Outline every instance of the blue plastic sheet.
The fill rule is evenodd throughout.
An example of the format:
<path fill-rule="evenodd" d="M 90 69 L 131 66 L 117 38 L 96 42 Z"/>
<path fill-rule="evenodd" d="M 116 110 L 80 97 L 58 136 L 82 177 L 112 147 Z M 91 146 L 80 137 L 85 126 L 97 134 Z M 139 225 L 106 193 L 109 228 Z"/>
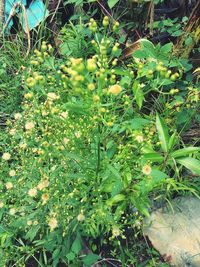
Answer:
<path fill-rule="evenodd" d="M 33 0 L 29 6 L 30 7 L 26 8 L 26 12 L 28 21 L 29 30 L 31 30 L 36 27 L 49 15 L 49 11 L 48 10 L 44 4 L 42 0 Z M 22 1 L 16 0 L 5 0 L 5 21 L 7 20 L 10 14 L 12 8 L 14 4 L 19 2 L 26 6 L 27 3 L 26 0 L 20 0 Z M 24 30 L 26 31 L 23 12 L 21 9 L 17 8 L 16 13 L 19 17 L 19 18 Z M 13 24 L 13 20 L 11 19 L 7 27 L 7 32 L 9 31 Z"/>
<path fill-rule="evenodd" d="M 38 26 L 49 14 L 49 13 L 48 9 L 47 9 L 42 1 L 43 0 L 35 0 L 33 1 L 32 1 L 28 9 L 26 9 L 26 11 L 28 22 L 29 30 L 31 30 Z M 20 20 L 22 24 L 24 31 L 26 31 L 25 23 L 24 21 L 24 17 L 21 13 L 20 16 Z"/>

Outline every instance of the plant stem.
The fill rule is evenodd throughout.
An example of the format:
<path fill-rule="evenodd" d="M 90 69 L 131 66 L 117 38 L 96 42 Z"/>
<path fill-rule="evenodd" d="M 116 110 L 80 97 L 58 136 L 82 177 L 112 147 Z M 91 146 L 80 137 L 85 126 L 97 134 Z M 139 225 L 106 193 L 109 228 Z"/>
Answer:
<path fill-rule="evenodd" d="M 0 0 L 0 29 L 4 28 L 3 27 L 4 19 L 4 12 L 5 4 L 5 0 Z"/>
<path fill-rule="evenodd" d="M 97 152 L 97 163 L 96 174 L 98 177 L 98 175 L 100 168 L 100 125 L 98 125 L 98 137 Z"/>

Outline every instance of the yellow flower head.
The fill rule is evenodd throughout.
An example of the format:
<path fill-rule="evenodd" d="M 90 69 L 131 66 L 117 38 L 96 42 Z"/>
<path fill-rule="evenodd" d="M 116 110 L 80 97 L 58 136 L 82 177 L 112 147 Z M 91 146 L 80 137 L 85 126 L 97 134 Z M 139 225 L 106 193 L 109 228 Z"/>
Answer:
<path fill-rule="evenodd" d="M 44 194 L 43 194 L 41 198 L 42 198 L 43 204 L 42 202 L 43 205 L 46 204 L 49 199 L 49 195 L 46 193 Z"/>
<path fill-rule="evenodd" d="M 87 87 L 90 91 L 93 91 L 95 89 L 95 85 L 93 83 L 89 83 Z"/>
<path fill-rule="evenodd" d="M 9 172 L 9 176 L 14 177 L 16 174 L 15 170 L 10 170 Z"/>
<path fill-rule="evenodd" d="M 79 132 L 75 132 L 75 134 L 76 138 L 80 138 L 81 137 L 81 133 Z"/>
<path fill-rule="evenodd" d="M 33 97 L 33 93 L 26 93 L 25 95 L 24 93 L 24 98 L 27 99 L 32 99 Z"/>
<path fill-rule="evenodd" d="M 1 200 L 0 204 L 0 208 L 3 208 L 4 204 Z"/>
<path fill-rule="evenodd" d="M 93 101 L 96 102 L 97 102 L 101 99 L 100 98 L 98 95 L 94 95 L 93 97 Z"/>
<path fill-rule="evenodd" d="M 110 127 L 111 127 L 115 124 L 111 121 L 109 121 L 108 123 L 107 121 L 107 126 Z"/>
<path fill-rule="evenodd" d="M 35 188 L 33 188 L 28 191 L 28 195 L 31 197 L 35 197 L 37 194 L 37 189 Z"/>
<path fill-rule="evenodd" d="M 81 222 L 85 220 L 85 217 L 83 213 L 81 213 L 77 216 L 77 220 Z"/>
<path fill-rule="evenodd" d="M 64 144 L 68 144 L 70 140 L 71 139 L 69 139 L 65 137 L 64 139 L 63 137 L 63 140 Z"/>
<path fill-rule="evenodd" d="M 112 235 L 115 237 L 119 236 L 120 234 L 121 233 L 119 228 L 117 227 L 113 227 L 112 231 Z"/>
<path fill-rule="evenodd" d="M 16 132 L 16 128 L 15 130 L 14 128 L 10 130 L 9 133 L 10 135 L 14 136 Z"/>
<path fill-rule="evenodd" d="M 114 84 L 116 85 L 112 85 L 109 89 L 108 92 L 115 95 L 119 94 L 122 90 L 121 86 L 117 84 Z"/>
<path fill-rule="evenodd" d="M 46 178 L 46 180 L 44 180 L 38 184 L 37 188 L 40 190 L 44 190 L 43 189 L 49 186 L 49 182 Z"/>
<path fill-rule="evenodd" d="M 22 118 L 22 115 L 20 113 L 16 113 L 14 116 L 15 120 L 18 120 Z"/>
<path fill-rule="evenodd" d="M 34 122 L 30 121 L 29 123 L 28 121 L 25 125 L 25 129 L 28 130 L 32 130 L 33 129 L 35 125 Z"/>
<path fill-rule="evenodd" d="M 150 174 L 152 170 L 150 165 L 145 165 L 144 167 L 143 165 L 142 172 L 142 173 L 146 175 L 150 175 Z"/>
<path fill-rule="evenodd" d="M 138 143 L 142 143 L 144 140 L 143 136 L 141 135 L 137 135 L 136 134 L 135 139 Z"/>
<path fill-rule="evenodd" d="M 59 98 L 55 93 L 51 92 L 47 94 L 48 99 L 51 100 L 55 100 Z"/>
<path fill-rule="evenodd" d="M 15 215 L 16 211 L 16 209 L 12 208 L 9 210 L 10 215 Z"/>
<path fill-rule="evenodd" d="M 52 217 L 54 218 L 50 218 L 48 224 L 50 228 L 50 231 L 52 231 L 56 228 L 58 227 L 58 223 L 56 218 Z"/>
<path fill-rule="evenodd" d="M 6 161 L 10 160 L 11 156 L 10 153 L 6 152 L 4 154 L 3 152 L 2 159 Z"/>
<path fill-rule="evenodd" d="M 68 112 L 66 111 L 67 112 L 62 112 L 60 115 L 61 117 L 66 119 L 68 116 Z"/>
<path fill-rule="evenodd" d="M 13 184 L 11 182 L 7 182 L 6 185 L 5 185 L 7 190 L 9 190 L 13 188 Z"/>
<path fill-rule="evenodd" d="M 31 226 L 33 222 L 30 220 L 28 220 L 27 223 L 28 226 Z"/>

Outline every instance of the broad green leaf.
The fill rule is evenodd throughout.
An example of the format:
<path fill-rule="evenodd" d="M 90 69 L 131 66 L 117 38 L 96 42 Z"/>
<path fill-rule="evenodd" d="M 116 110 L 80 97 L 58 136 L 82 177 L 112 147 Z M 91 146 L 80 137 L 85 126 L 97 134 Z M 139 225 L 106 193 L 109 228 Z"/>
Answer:
<path fill-rule="evenodd" d="M 153 180 L 154 185 L 162 181 L 168 177 L 169 176 L 165 173 L 156 169 L 152 169 L 150 176 L 154 179 Z"/>
<path fill-rule="evenodd" d="M 164 152 L 168 152 L 169 137 L 168 130 L 167 126 L 164 123 L 162 119 L 158 114 L 157 112 L 156 117 L 156 126 L 158 133 L 159 139 L 161 143 L 161 147 L 163 151 Z"/>
<path fill-rule="evenodd" d="M 141 39 L 141 43 L 144 50 L 148 56 L 149 57 L 156 57 L 156 51 L 154 46 L 152 42 L 146 39 Z"/>
<path fill-rule="evenodd" d="M 109 8 L 113 8 L 119 1 L 120 0 L 108 0 L 108 4 Z"/>
<path fill-rule="evenodd" d="M 133 91 L 136 102 L 139 108 L 140 109 L 141 109 L 144 99 L 144 94 L 142 88 L 140 87 L 138 82 L 135 82 L 133 85 Z"/>
<path fill-rule="evenodd" d="M 156 153 L 148 153 L 143 156 L 143 157 L 145 160 L 149 160 L 153 162 L 162 162 L 164 160 L 163 156 L 162 156 L 158 153 L 154 152 Z"/>
<path fill-rule="evenodd" d="M 178 157 L 188 156 L 186 155 L 190 154 L 200 151 L 200 147 L 189 147 L 181 149 L 180 149 L 171 153 L 170 155 L 174 158 L 180 158 Z"/>
<path fill-rule="evenodd" d="M 80 251 L 82 247 L 82 243 L 81 238 L 79 234 L 77 234 L 77 236 L 72 245 L 71 250 L 76 254 L 78 254 Z"/>
<path fill-rule="evenodd" d="M 172 51 L 173 45 L 172 43 L 169 43 L 165 44 L 165 45 L 161 47 L 160 52 L 161 54 L 165 53 L 166 54 Z"/>
<path fill-rule="evenodd" d="M 176 159 L 176 161 L 182 165 L 187 168 L 194 173 L 200 175 L 200 161 L 196 159 L 189 157 L 184 158 Z"/>
<path fill-rule="evenodd" d="M 82 259 L 84 264 L 87 266 L 92 266 L 92 264 L 93 264 L 101 258 L 99 255 L 93 254 L 89 254 Z"/>
<path fill-rule="evenodd" d="M 137 50 L 134 52 L 133 53 L 132 55 L 134 55 L 132 56 L 140 59 L 148 57 L 147 56 L 147 55 L 146 51 L 142 50 Z"/>
<path fill-rule="evenodd" d="M 113 185 L 111 195 L 113 197 L 121 192 L 122 188 L 123 188 L 123 184 L 121 180 L 117 180 Z"/>
<path fill-rule="evenodd" d="M 144 119 L 145 118 L 136 117 L 134 118 L 130 121 L 131 125 L 131 129 L 136 130 L 141 130 L 147 125 L 150 123 L 150 120 Z"/>

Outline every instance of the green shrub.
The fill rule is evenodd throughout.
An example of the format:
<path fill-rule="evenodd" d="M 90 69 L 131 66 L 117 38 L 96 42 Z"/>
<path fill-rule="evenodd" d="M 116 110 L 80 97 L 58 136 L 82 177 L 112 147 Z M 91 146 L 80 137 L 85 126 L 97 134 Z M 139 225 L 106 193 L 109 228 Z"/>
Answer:
<path fill-rule="evenodd" d="M 150 98 L 150 93 L 156 91 L 156 98 L 164 96 L 162 106 L 174 99 L 174 88 L 185 70 L 179 71 L 178 64 L 171 66 L 171 61 L 158 57 L 151 43 L 147 43 L 144 47 L 145 53 L 151 53 L 150 59 L 138 52 L 136 57 L 118 67 L 121 51 L 119 44 L 111 37 L 97 31 L 97 23 L 92 19 L 89 24 L 90 33 L 93 37 L 90 43 L 92 54 L 89 58 L 68 58 L 64 60 L 56 59 L 52 54 L 52 46 L 43 42 L 40 51 L 35 49 L 35 54 L 30 61 L 30 65 L 23 70 L 23 81 L 24 95 L 21 113 L 14 114 L 14 118 L 7 122 L 7 132 L 1 152 L 0 172 L 1 178 L 0 216 L 1 220 L 0 231 L 1 249 L 0 251 L 2 266 L 22 266 L 32 258 L 41 266 L 56 266 L 61 262 L 69 265 L 72 261 L 78 266 L 90 266 L 100 258 L 98 254 L 99 250 L 95 244 L 96 239 L 100 247 L 111 242 L 115 249 L 120 247 L 120 242 L 127 238 L 126 229 L 141 226 L 143 216 L 148 216 L 151 202 L 158 197 L 169 197 L 173 191 L 184 190 L 196 191 L 180 183 L 183 178 L 180 164 L 199 174 L 199 160 L 189 157 L 199 150 L 193 147 L 185 148 L 184 156 L 189 155 L 183 158 L 183 151 L 177 150 L 182 146 L 176 141 L 180 139 L 176 133 L 170 139 L 166 123 L 153 111 L 149 113 L 145 111 L 145 101 Z M 83 249 L 86 241 L 94 254 L 86 255 Z M 174 115 L 169 113 L 168 123 L 174 121 Z M 187 96 L 188 89 L 183 88 L 183 95 Z M 154 104 L 148 103 L 146 106 L 149 110 Z M 164 48 L 170 51 L 171 45 Z"/>

